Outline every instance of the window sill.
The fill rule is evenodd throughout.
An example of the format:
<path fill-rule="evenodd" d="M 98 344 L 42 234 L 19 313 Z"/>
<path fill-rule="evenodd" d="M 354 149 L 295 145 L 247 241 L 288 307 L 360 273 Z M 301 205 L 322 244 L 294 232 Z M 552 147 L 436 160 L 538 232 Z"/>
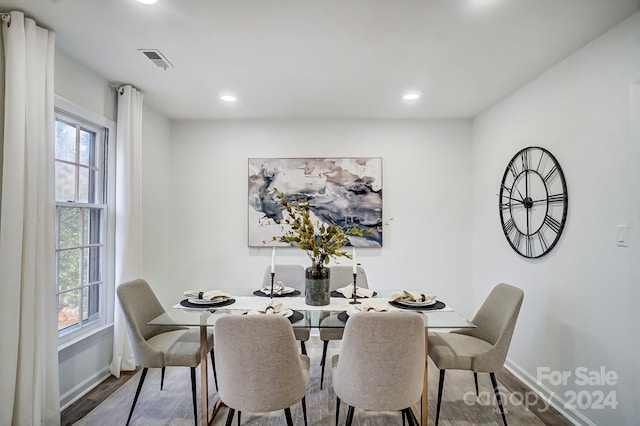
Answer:
<path fill-rule="evenodd" d="M 59 343 L 58 348 L 58 352 L 62 351 L 83 341 L 91 337 L 104 332 L 109 329 L 113 329 L 113 323 L 109 323 L 111 324 L 106 324 L 96 327 L 90 331 L 79 336 L 73 338 L 62 343 Z"/>

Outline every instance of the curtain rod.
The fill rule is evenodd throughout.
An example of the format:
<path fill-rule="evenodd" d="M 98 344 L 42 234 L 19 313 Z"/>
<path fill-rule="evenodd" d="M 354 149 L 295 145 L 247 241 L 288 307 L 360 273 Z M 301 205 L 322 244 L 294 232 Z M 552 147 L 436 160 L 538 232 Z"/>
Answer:
<path fill-rule="evenodd" d="M 11 19 L 11 17 L 10 13 L 0 13 L 0 19 L 5 22 L 10 23 Z"/>

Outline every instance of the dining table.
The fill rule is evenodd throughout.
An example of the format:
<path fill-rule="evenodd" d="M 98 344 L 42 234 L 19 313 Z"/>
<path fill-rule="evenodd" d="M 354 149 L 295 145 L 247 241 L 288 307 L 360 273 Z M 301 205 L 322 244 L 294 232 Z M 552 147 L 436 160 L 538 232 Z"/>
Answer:
<path fill-rule="evenodd" d="M 265 306 L 271 299 L 264 293 L 236 289 L 227 292 L 233 300 L 232 304 L 228 302 L 223 306 L 217 305 L 194 305 L 183 300 L 146 324 L 156 326 L 178 326 L 199 327 L 200 342 L 201 402 L 201 423 L 208 426 L 223 403 L 218 399 L 210 410 L 209 400 L 207 355 L 207 328 L 214 327 L 217 319 L 224 315 L 263 314 Z M 450 306 L 440 302 L 439 309 L 433 309 L 428 306 L 399 305 L 385 296 L 357 300 L 364 301 L 367 308 L 393 311 L 410 310 L 422 315 L 425 325 L 425 364 L 422 395 L 419 408 L 412 407 L 413 415 L 420 425 L 426 425 L 428 416 L 428 329 L 439 329 L 475 328 L 475 325 Z M 349 298 L 331 296 L 329 305 L 316 306 L 305 304 L 305 297 L 297 295 L 290 297 L 280 297 L 276 299 L 284 305 L 283 315 L 289 315 L 293 328 L 344 328 L 348 316 L 358 312 L 360 307 Z"/>

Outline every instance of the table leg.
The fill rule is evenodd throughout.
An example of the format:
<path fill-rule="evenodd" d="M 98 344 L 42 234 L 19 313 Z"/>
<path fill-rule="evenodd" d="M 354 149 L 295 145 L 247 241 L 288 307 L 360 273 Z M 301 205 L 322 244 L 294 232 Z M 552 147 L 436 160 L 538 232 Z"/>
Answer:
<path fill-rule="evenodd" d="M 208 375 L 207 350 L 208 346 L 207 335 L 207 326 L 200 326 L 200 359 L 201 381 L 201 413 L 202 425 L 209 425 L 208 389 Z"/>
<path fill-rule="evenodd" d="M 428 341 L 429 337 L 429 332 L 426 328 L 424 331 L 424 377 L 422 380 L 422 401 L 420 401 L 420 410 L 422 413 L 422 418 L 419 423 L 423 426 L 427 426 L 427 419 L 429 416 L 429 345 Z"/>

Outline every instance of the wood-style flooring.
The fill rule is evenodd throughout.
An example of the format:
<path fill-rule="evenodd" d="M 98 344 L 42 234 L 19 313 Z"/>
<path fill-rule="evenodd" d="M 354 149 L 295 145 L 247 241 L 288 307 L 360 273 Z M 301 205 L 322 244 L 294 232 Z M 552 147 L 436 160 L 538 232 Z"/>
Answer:
<path fill-rule="evenodd" d="M 188 368 L 167 369 L 164 394 L 159 396 L 159 371 L 150 370 L 132 419 L 132 425 L 162 424 L 171 425 L 193 424 Z M 61 413 L 61 425 L 115 425 L 125 423 L 139 376 L 138 372 L 124 372 L 119 380 L 112 376 Z M 492 397 L 493 393 L 488 375 L 479 375 L 481 399 L 477 403 L 469 393 L 473 391 L 473 377 L 470 372 L 447 371 L 440 422 L 441 426 L 456 425 L 502 425 L 494 403 L 481 402 L 482 397 Z M 530 390 L 505 369 L 496 373 L 507 406 L 507 419 L 510 425 L 539 425 L 568 426 L 573 425 L 555 410 L 540 400 L 538 406 L 518 404 L 518 395 L 526 395 Z M 335 397 L 332 392 L 330 371 L 325 372 L 324 387 L 320 391 L 319 386 L 321 343 L 316 335 L 306 345 L 311 358 L 310 381 L 307 397 L 308 411 L 310 415 L 309 425 L 332 425 L 335 418 Z M 367 413 L 357 410 L 354 425 L 386 426 L 390 424 L 402 424 L 400 413 Z M 285 424 L 282 413 L 259 414 L 243 413 L 242 425 L 277 426 Z M 429 426 L 435 421 L 435 405 L 437 394 L 438 370 L 430 361 L 429 392 Z M 293 406 L 294 424 L 302 424 L 301 409 Z M 215 426 L 224 424 L 226 408 L 211 423 Z M 328 358 L 339 351 L 339 342 L 331 342 Z M 346 417 L 346 408 L 341 408 L 341 425 Z M 213 388 L 210 401 L 217 396 Z"/>

